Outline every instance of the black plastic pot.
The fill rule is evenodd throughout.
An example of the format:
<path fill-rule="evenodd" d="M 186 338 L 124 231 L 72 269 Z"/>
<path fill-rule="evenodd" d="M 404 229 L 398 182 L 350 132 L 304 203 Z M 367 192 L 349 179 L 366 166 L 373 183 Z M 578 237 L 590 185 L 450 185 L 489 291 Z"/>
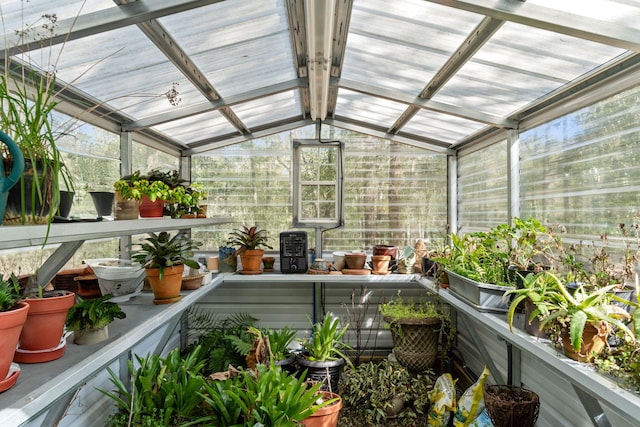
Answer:
<path fill-rule="evenodd" d="M 322 383 L 321 390 L 330 391 L 334 393 L 337 393 L 339 385 L 339 381 L 345 361 L 343 358 L 330 361 L 309 361 L 306 356 L 300 356 L 297 361 L 299 368 L 298 372 L 301 374 L 306 370 L 305 379 L 308 379 Z"/>
<path fill-rule="evenodd" d="M 103 192 L 93 191 L 89 193 L 91 196 L 98 215 L 101 217 L 106 216 L 110 216 L 112 212 L 113 208 L 114 194 L 113 192 Z"/>
<path fill-rule="evenodd" d="M 57 216 L 64 218 L 68 218 L 70 213 L 73 201 L 74 193 L 67 191 L 60 191 L 60 201 L 58 209 Z"/>

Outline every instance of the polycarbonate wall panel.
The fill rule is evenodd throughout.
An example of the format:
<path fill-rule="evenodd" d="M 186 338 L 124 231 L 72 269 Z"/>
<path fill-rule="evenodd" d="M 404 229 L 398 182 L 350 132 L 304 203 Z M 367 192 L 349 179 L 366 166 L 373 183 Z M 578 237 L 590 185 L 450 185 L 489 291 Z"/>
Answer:
<path fill-rule="evenodd" d="M 567 236 L 589 240 L 599 240 L 601 234 L 608 233 L 610 241 L 622 237 L 617 229 L 619 224 L 637 224 L 640 219 L 640 207 L 638 203 L 640 186 L 640 86 L 632 89 L 523 133 L 521 137 L 521 170 L 520 187 L 522 216 L 532 216 L 547 224 L 561 224 L 567 228 Z"/>
<path fill-rule="evenodd" d="M 3 18 L 5 28 L 2 29 L 3 34 L 10 33 L 17 29 L 23 28 L 27 25 L 38 23 L 43 14 L 55 14 L 59 20 L 74 18 L 80 14 L 85 14 L 114 7 L 114 0 L 56 0 L 53 2 L 50 0 L 2 0 L 0 6 L 0 13 Z"/>
<path fill-rule="evenodd" d="M 507 145 L 504 141 L 461 157 L 458 160 L 458 216 L 460 231 L 465 232 L 484 230 L 509 221 L 508 212 L 507 163 Z"/>
<path fill-rule="evenodd" d="M 324 137 L 345 142 L 345 226 L 335 231 L 325 231 L 323 235 L 324 250 L 369 249 L 376 243 L 388 243 L 413 246 L 418 238 L 441 238 L 446 231 L 447 217 L 446 156 L 393 142 L 331 127 L 324 126 Z M 313 134 L 314 126 L 310 126 L 308 132 L 286 132 L 223 148 L 193 158 L 193 179 L 203 184 L 208 194 L 209 214 L 233 217 L 237 224 L 258 224 L 269 231 L 270 243 L 276 248 L 278 233 L 290 229 L 292 220 L 291 203 L 291 163 L 293 135 L 304 133 Z M 231 226 L 223 225 L 219 230 L 194 231 L 205 244 L 201 248 L 211 250 L 226 242 Z M 314 235 L 313 230 L 308 230 L 311 248 Z"/>

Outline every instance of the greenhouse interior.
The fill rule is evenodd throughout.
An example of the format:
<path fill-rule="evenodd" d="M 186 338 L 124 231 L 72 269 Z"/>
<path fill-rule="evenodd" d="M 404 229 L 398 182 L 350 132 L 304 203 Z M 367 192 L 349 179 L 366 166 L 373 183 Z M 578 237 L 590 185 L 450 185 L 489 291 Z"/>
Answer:
<path fill-rule="evenodd" d="M 640 423 L 640 293 L 640 147 L 640 1 L 633 0 L 69 0 L 1 0 L 0 151 L 5 171 L 0 181 L 0 421 L 1 427 L 158 426 L 442 426 L 635 427 Z"/>

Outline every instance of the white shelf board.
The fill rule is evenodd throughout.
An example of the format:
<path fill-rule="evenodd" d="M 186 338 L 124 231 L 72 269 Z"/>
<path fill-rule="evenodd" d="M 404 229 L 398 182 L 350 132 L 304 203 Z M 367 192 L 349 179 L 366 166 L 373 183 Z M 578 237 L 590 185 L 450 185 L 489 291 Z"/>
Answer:
<path fill-rule="evenodd" d="M 277 272 L 272 273 L 264 273 L 256 275 L 246 275 L 238 273 L 220 273 L 219 276 L 222 276 L 223 283 L 232 282 L 236 283 L 241 282 L 257 281 L 266 283 L 283 282 L 325 283 L 378 283 L 408 283 L 417 282 L 420 278 L 420 274 L 415 274 L 363 275 L 327 274 L 322 275 L 301 273 L 291 274 L 284 274 Z"/>
<path fill-rule="evenodd" d="M 52 223 L 47 237 L 47 225 L 34 225 L 0 226 L 0 249 L 8 249 L 32 246 L 40 246 L 45 242 L 51 244 L 122 236 L 136 234 L 143 234 L 152 231 L 186 229 L 209 225 L 233 222 L 231 217 L 221 217 L 219 218 L 185 219 L 154 218 L 131 220 L 122 220 L 114 221 L 106 220 L 95 222 Z"/>

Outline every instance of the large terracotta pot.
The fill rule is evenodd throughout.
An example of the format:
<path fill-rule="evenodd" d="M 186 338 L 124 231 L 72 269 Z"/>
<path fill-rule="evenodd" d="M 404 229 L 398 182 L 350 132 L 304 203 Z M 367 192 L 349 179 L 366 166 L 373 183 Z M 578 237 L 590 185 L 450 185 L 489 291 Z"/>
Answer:
<path fill-rule="evenodd" d="M 246 249 L 242 251 L 241 250 L 240 255 L 242 269 L 239 273 L 249 274 L 262 272 L 260 268 L 262 260 L 264 253 L 264 249 Z"/>
<path fill-rule="evenodd" d="M 3 343 L 0 346 L 0 381 L 4 380 L 7 376 L 10 366 L 12 362 L 18 341 L 29 310 L 29 305 L 25 302 L 21 302 L 18 308 L 10 311 L 0 312 L 0 343 Z"/>
<path fill-rule="evenodd" d="M 68 291 L 54 291 L 51 296 L 46 296 L 42 298 L 29 298 L 25 300 L 30 306 L 27 318 L 20 337 L 20 350 L 37 351 L 51 349 L 56 347 L 60 344 L 68 311 L 75 302 L 75 293 Z"/>
<path fill-rule="evenodd" d="M 161 199 L 157 199 L 156 201 L 151 201 L 147 195 L 143 195 L 140 205 L 139 210 L 140 217 L 145 218 L 155 218 L 162 217 L 164 208 L 165 201 Z"/>
<path fill-rule="evenodd" d="M 338 423 L 339 413 L 342 407 L 342 401 L 340 396 L 334 393 L 323 392 L 323 398 L 327 400 L 337 398 L 337 401 L 329 405 L 319 409 L 312 415 L 302 420 L 302 424 L 306 427 L 336 427 Z"/>
<path fill-rule="evenodd" d="M 182 276 L 184 269 L 184 264 L 180 264 L 164 268 L 164 276 L 162 280 L 160 280 L 160 268 L 147 268 L 145 271 L 154 295 L 154 304 L 168 304 L 176 302 L 181 298 L 180 292 L 182 283 Z"/>

